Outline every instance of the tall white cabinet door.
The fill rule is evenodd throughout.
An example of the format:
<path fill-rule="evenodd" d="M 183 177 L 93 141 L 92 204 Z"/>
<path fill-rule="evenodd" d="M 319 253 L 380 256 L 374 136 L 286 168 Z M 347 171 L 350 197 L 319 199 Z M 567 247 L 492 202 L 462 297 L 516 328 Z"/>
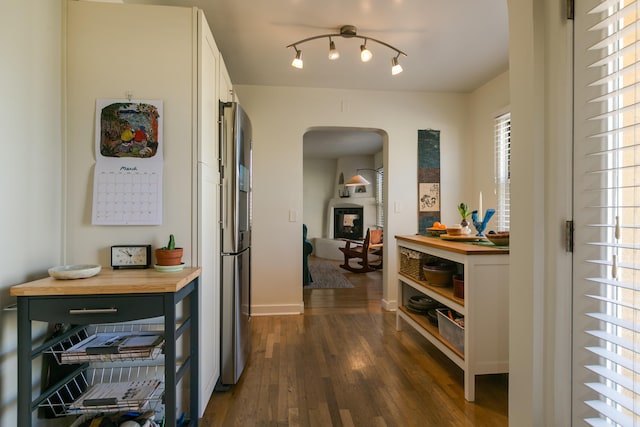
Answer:
<path fill-rule="evenodd" d="M 236 101 L 231 80 L 225 64 L 224 59 L 220 56 L 219 79 L 219 97 L 222 102 L 229 102 Z"/>
<path fill-rule="evenodd" d="M 200 400 L 199 407 L 202 415 L 220 374 L 220 282 L 219 231 L 218 222 L 219 218 L 218 158 L 218 128 L 217 124 L 219 52 L 203 12 L 198 10 L 197 17 L 198 45 L 198 109 L 197 132 L 198 138 L 197 163 L 197 183 L 198 195 L 195 199 L 197 205 L 194 210 L 197 214 L 197 235 L 193 239 L 198 242 L 198 263 L 202 268 L 200 295 L 200 348 L 199 352 L 200 376 Z"/>

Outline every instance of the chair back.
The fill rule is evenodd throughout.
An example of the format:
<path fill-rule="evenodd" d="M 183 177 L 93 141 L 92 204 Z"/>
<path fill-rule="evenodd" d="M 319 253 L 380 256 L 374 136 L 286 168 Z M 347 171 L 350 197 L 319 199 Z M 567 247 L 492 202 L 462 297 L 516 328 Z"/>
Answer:
<path fill-rule="evenodd" d="M 370 232 L 369 239 L 369 243 L 372 244 L 378 244 L 382 243 L 383 237 L 383 230 L 381 229 L 370 230 L 372 231 L 368 232 L 368 235 Z"/>

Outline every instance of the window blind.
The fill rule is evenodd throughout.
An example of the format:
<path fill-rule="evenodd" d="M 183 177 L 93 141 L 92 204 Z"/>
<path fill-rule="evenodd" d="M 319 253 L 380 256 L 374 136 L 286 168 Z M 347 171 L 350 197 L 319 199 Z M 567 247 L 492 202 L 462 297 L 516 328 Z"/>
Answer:
<path fill-rule="evenodd" d="M 587 49 L 576 48 L 576 72 L 585 76 L 576 78 L 575 90 L 585 95 L 576 96 L 576 134 L 574 150 L 575 179 L 574 188 L 576 251 L 574 255 L 574 366 L 573 370 L 574 421 L 581 420 L 591 426 L 640 426 L 640 164 L 640 57 L 638 3 L 630 0 L 589 0 L 575 5 L 586 9 L 576 14 L 576 20 L 583 19 L 584 23 L 576 23 L 576 46 L 583 44 Z"/>
<path fill-rule="evenodd" d="M 511 124 L 510 113 L 506 113 L 495 118 L 494 125 L 495 157 L 495 168 L 494 173 L 497 199 L 496 220 L 496 226 L 498 231 L 505 231 L 509 230 L 510 224 L 510 186 L 511 130 Z"/>

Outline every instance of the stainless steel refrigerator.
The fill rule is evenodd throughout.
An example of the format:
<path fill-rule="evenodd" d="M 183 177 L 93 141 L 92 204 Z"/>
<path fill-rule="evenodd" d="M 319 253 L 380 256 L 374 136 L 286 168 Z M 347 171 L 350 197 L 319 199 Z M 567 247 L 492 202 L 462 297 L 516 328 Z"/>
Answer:
<path fill-rule="evenodd" d="M 220 102 L 220 158 L 221 194 L 220 208 L 221 244 L 221 374 L 219 384 L 224 385 L 236 384 L 242 373 L 250 353 L 251 248 L 251 169 L 251 152 L 252 130 L 250 119 L 238 103 L 224 103 Z"/>

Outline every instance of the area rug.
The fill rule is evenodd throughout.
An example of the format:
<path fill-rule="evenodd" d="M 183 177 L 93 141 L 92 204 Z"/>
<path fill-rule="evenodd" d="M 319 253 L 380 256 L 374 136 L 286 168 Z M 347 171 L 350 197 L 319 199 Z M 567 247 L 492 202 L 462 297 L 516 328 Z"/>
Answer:
<path fill-rule="evenodd" d="M 313 281 L 308 285 L 303 288 L 306 289 L 320 289 L 343 288 L 354 288 L 353 284 L 345 277 L 343 270 L 332 262 L 323 260 L 313 259 L 309 259 L 309 268 Z"/>

